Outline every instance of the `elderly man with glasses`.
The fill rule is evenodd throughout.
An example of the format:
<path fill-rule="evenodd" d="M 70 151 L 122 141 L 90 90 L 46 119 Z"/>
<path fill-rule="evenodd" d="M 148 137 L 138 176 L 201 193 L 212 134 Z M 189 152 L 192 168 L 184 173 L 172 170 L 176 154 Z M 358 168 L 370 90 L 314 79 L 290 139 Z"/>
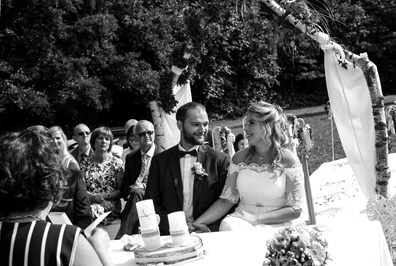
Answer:
<path fill-rule="evenodd" d="M 121 226 L 115 238 L 117 239 L 121 238 L 124 234 L 132 235 L 138 233 L 139 222 L 136 207 L 136 202 L 141 201 L 144 197 L 151 160 L 154 155 L 157 154 L 156 147 L 154 140 L 155 136 L 154 125 L 150 122 L 146 120 L 140 120 L 136 125 L 134 129 L 136 134 L 136 136 L 141 148 L 127 155 L 125 161 L 125 170 L 121 187 L 121 195 L 127 202 L 121 216 Z"/>
<path fill-rule="evenodd" d="M 74 128 L 73 133 L 73 138 L 77 143 L 77 147 L 76 147 L 70 151 L 70 154 L 76 159 L 79 164 L 79 166 L 84 159 L 92 155 L 93 151 L 91 147 L 90 142 L 91 133 L 89 128 L 84 124 L 79 124 Z"/>

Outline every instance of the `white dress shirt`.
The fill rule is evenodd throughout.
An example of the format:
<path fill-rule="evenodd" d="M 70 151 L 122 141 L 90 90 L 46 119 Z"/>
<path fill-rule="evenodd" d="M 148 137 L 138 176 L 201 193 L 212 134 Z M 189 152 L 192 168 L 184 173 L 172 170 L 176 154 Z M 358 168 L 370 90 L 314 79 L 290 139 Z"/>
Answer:
<path fill-rule="evenodd" d="M 145 179 L 143 178 L 147 178 L 149 171 L 151 163 L 152 158 L 154 155 L 155 149 L 155 145 L 153 144 L 149 150 L 145 153 L 140 150 L 141 156 L 142 157 L 143 157 L 144 154 L 148 156 L 148 160 L 146 170 L 144 174 L 143 175 L 139 175 L 136 181 L 132 186 L 132 188 L 137 188 L 144 189 L 146 188 L 146 184 L 141 182 Z M 142 163 L 143 163 L 143 159 L 142 159 Z"/>
<path fill-rule="evenodd" d="M 182 176 L 183 188 L 183 210 L 185 213 L 187 223 L 194 221 L 193 216 L 193 195 L 194 177 L 191 169 L 193 165 L 197 160 L 197 157 L 186 154 L 185 156 L 180 158 L 180 167 Z M 197 150 L 199 146 L 197 145 L 193 147 L 188 151 Z M 186 151 L 183 147 L 179 144 L 179 150 Z"/>

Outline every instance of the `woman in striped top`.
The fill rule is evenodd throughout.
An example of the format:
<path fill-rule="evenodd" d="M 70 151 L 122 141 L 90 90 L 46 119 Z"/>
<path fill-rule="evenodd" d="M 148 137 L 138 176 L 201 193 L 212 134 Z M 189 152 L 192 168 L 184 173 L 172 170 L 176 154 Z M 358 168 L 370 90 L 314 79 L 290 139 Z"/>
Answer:
<path fill-rule="evenodd" d="M 56 154 L 55 144 L 49 131 L 39 132 L 31 129 L 27 129 L 19 133 L 8 133 L 0 138 L 0 265 L 8 266 L 27 265 L 33 266 L 40 265 L 113 265 L 107 251 L 109 244 L 109 237 L 107 233 L 99 229 L 87 238 L 82 232 L 80 228 L 72 225 L 57 225 L 46 222 L 46 217 L 53 204 L 58 203 L 67 187 L 65 176 L 67 172 L 61 163 L 61 158 Z"/>

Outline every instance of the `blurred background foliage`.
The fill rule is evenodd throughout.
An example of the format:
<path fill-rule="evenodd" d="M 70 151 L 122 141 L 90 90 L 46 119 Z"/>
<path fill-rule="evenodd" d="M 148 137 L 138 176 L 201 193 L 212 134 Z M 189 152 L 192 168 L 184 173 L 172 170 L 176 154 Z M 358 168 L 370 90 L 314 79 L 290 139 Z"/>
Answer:
<path fill-rule="evenodd" d="M 170 112 L 176 103 L 169 85 L 173 52 L 189 43 L 194 47 L 188 63 L 188 69 L 180 76 L 181 81 L 190 80 L 193 100 L 204 104 L 212 121 L 241 117 L 250 101 L 265 100 L 289 109 L 322 105 L 328 100 L 324 76 L 323 53 L 318 45 L 290 25 L 285 20 L 274 15 L 258 0 L 231 1 L 205 0 L 200 1 L 174 0 L 3 0 L 1 4 L 0 31 L 0 131 L 17 130 L 34 124 L 59 125 L 68 133 L 77 124 L 82 122 L 93 128 L 100 125 L 121 126 L 130 118 L 151 120 L 148 102 L 155 99 L 165 111 Z M 338 43 L 356 54 L 367 52 L 371 61 L 378 66 L 384 95 L 394 94 L 396 62 L 396 4 L 390 0 L 333 0 L 319 1 L 309 0 L 306 4 L 323 15 L 317 23 Z"/>

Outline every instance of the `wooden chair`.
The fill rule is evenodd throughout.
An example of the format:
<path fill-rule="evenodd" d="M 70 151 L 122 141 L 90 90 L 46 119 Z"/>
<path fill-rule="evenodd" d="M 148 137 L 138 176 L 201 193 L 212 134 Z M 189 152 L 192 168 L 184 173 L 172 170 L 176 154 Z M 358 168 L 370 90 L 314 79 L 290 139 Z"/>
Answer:
<path fill-rule="evenodd" d="M 216 126 L 212 131 L 212 140 L 214 149 L 215 149 L 228 155 L 229 155 L 231 159 L 235 153 L 234 147 L 233 144 L 235 140 L 235 136 L 228 127 L 224 126 Z"/>
<path fill-rule="evenodd" d="M 313 146 L 313 142 L 312 131 L 309 125 L 305 123 L 303 119 L 297 117 L 293 114 L 287 114 L 288 123 L 289 127 L 288 134 L 291 140 L 290 149 L 297 154 L 301 162 L 303 167 L 304 177 L 304 183 L 309 219 L 310 220 L 305 223 L 313 225 L 316 224 L 316 220 L 314 208 L 313 199 L 309 176 L 310 176 L 309 169 L 309 164 L 308 159 Z"/>

